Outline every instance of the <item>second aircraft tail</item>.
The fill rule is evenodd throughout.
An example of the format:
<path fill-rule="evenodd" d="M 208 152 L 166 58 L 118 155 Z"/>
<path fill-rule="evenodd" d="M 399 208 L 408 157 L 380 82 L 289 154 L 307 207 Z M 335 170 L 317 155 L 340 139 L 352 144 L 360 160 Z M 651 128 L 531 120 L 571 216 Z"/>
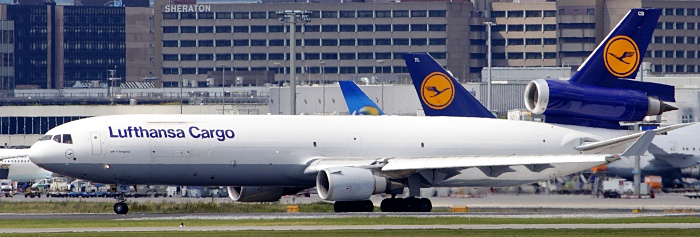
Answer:
<path fill-rule="evenodd" d="M 495 118 L 495 116 L 486 108 L 469 92 L 458 82 L 438 63 L 428 54 L 419 54 L 405 53 L 404 58 L 413 82 L 426 116 L 445 116 Z"/>

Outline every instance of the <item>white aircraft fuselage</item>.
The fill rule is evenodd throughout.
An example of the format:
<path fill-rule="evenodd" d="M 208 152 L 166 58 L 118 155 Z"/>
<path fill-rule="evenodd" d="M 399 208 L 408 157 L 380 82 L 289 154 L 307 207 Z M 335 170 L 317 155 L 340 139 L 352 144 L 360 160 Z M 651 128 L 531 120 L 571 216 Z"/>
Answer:
<path fill-rule="evenodd" d="M 236 116 L 214 115 L 120 115 L 88 118 L 61 125 L 49 131 L 45 138 L 31 146 L 29 156 L 32 161 L 45 169 L 68 176 L 103 183 L 221 186 L 283 186 L 314 187 L 316 174 L 304 174 L 304 170 L 316 159 L 347 159 L 427 157 L 485 155 L 523 155 L 580 154 L 573 148 L 585 141 L 598 141 L 629 134 L 629 131 L 548 124 L 535 122 L 455 117 L 352 116 L 288 116 L 276 115 Z M 492 178 L 475 168 L 457 169 L 459 174 L 432 186 L 507 186 L 527 183 L 565 175 L 598 165 L 591 163 L 565 163 L 535 173 L 522 166 L 513 167 L 514 171 Z M 55 141 L 56 135 L 62 135 L 63 140 Z M 70 134 L 70 142 L 66 142 L 66 134 Z"/>
<path fill-rule="evenodd" d="M 44 169 L 31 162 L 28 157 L 24 156 L 25 157 L 10 158 L 4 159 L 0 161 L 0 165 L 5 165 L 9 166 L 8 175 L 7 179 L 20 182 L 32 182 L 38 179 L 50 178 L 52 176 L 52 172 Z"/>

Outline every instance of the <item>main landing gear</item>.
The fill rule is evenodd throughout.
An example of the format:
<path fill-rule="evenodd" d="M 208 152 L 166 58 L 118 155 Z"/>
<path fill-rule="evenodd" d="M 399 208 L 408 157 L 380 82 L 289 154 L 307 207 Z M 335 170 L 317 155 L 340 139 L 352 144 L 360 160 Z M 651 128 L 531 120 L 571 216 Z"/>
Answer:
<path fill-rule="evenodd" d="M 430 212 L 432 209 L 432 204 L 430 200 L 426 198 L 417 198 L 413 197 L 405 198 L 397 198 L 393 197 L 382 200 L 380 208 L 382 212 Z M 362 201 L 336 201 L 334 204 L 334 212 L 372 212 L 374 208 L 373 203 L 369 200 L 364 200 Z"/>
<path fill-rule="evenodd" d="M 364 200 L 362 201 L 336 201 L 334 204 L 334 211 L 337 212 L 373 212 L 374 208 L 374 206 L 371 200 Z"/>
<path fill-rule="evenodd" d="M 382 212 L 430 212 L 432 209 L 432 204 L 430 200 L 426 198 L 417 198 L 413 197 L 405 198 L 397 198 L 393 197 L 382 200 L 380 208 Z"/>

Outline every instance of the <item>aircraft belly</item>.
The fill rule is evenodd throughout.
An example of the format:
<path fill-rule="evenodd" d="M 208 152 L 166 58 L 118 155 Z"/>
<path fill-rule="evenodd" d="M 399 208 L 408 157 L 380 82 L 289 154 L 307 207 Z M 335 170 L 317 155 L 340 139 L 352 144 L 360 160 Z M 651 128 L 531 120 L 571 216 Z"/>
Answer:
<path fill-rule="evenodd" d="M 304 165 L 276 165 L 262 164 L 252 165 L 238 164 L 233 167 L 228 164 L 113 164 L 106 170 L 102 164 L 61 164 L 46 164 L 45 167 L 49 169 L 55 169 L 60 166 L 64 174 L 100 183 L 105 183 L 163 185 L 185 185 L 208 186 L 299 186 L 310 187 L 315 185 L 315 175 L 297 175 L 293 178 L 278 174 L 292 173 L 303 174 Z M 90 172 L 86 174 L 85 170 L 103 170 L 100 172 Z"/>

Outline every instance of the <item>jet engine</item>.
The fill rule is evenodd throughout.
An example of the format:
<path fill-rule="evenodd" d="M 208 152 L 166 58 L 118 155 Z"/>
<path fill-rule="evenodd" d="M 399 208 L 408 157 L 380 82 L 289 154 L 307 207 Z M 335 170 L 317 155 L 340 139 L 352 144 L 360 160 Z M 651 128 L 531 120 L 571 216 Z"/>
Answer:
<path fill-rule="evenodd" d="M 698 178 L 700 178 L 700 165 L 694 165 L 696 166 L 692 166 L 684 168 L 681 169 L 681 174 L 682 172 L 683 177 Z"/>
<path fill-rule="evenodd" d="M 643 91 L 631 89 L 585 85 L 567 81 L 547 80 L 539 79 L 530 82 L 526 87 L 524 97 L 526 108 L 533 113 L 546 116 L 547 122 L 562 123 L 567 124 L 567 120 L 578 120 L 577 124 L 581 124 L 581 121 L 601 121 L 606 122 L 612 126 L 619 126 L 619 121 L 642 121 L 645 116 L 658 115 L 664 112 L 678 109 L 655 98 L 649 97 Z"/>
<path fill-rule="evenodd" d="M 279 187 L 257 186 L 244 186 L 242 187 L 227 187 L 229 197 L 235 201 L 242 202 L 271 202 L 278 201 L 285 193 L 285 187 Z"/>
<path fill-rule="evenodd" d="M 346 167 L 333 167 L 320 170 L 317 176 L 316 187 L 319 195 L 323 200 L 340 201 L 352 201 L 367 200 L 373 194 L 384 193 L 391 189 L 394 185 L 400 185 L 389 181 L 383 177 L 376 176 L 369 170 L 360 168 Z"/>

